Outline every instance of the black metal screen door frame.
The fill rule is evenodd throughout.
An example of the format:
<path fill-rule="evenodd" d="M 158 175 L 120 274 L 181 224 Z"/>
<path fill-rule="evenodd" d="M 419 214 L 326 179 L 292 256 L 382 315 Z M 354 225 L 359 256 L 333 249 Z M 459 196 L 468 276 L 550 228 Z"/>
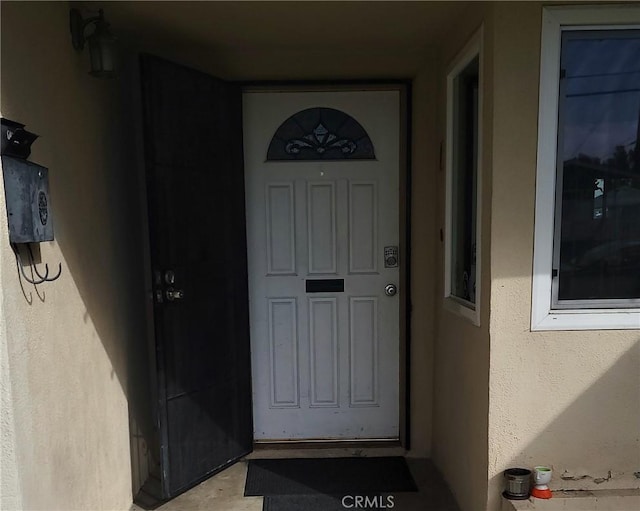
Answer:
<path fill-rule="evenodd" d="M 141 76 L 150 252 L 154 298 L 155 362 L 157 369 L 157 420 L 160 436 L 161 499 L 172 498 L 225 468 L 253 449 L 253 435 L 248 320 L 248 303 L 242 143 L 242 108 L 240 87 L 188 68 L 144 54 L 141 58 Z"/>

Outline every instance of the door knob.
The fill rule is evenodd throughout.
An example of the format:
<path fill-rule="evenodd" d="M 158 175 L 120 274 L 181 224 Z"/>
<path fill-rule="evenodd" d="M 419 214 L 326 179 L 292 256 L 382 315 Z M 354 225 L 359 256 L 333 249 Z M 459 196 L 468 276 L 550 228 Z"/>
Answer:
<path fill-rule="evenodd" d="M 171 287 L 166 290 L 165 295 L 166 293 L 166 298 L 170 301 L 172 301 L 184 298 L 184 294 L 183 290 L 176 290 Z"/>
<path fill-rule="evenodd" d="M 384 290 L 386 295 L 391 297 L 396 295 L 397 293 L 397 288 L 395 284 L 387 284 Z"/>

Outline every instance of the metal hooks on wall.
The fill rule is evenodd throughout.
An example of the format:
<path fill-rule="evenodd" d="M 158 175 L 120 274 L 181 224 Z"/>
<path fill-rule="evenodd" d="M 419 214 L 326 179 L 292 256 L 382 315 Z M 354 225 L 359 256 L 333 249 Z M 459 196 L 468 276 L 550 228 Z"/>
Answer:
<path fill-rule="evenodd" d="M 16 256 L 19 269 L 24 280 L 35 286 L 42 284 L 46 282 L 51 282 L 56 280 L 61 276 L 62 270 L 62 266 L 60 262 L 56 276 L 49 276 L 49 272 L 50 272 L 48 264 L 45 264 L 44 275 L 41 274 L 37 267 L 31 246 L 29 243 L 25 244 L 28 251 L 28 260 L 27 264 L 31 267 L 32 273 L 31 278 L 28 277 L 24 269 L 25 263 L 22 258 L 20 248 L 18 244 L 12 243 L 11 245 Z"/>

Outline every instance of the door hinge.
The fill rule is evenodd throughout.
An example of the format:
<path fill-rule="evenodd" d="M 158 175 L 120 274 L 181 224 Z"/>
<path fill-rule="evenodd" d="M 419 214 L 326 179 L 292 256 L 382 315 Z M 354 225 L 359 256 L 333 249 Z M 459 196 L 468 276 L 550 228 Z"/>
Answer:
<path fill-rule="evenodd" d="M 559 270 L 557 269 L 552 269 L 552 278 L 554 278 L 558 277 L 559 273 Z"/>
<path fill-rule="evenodd" d="M 444 143 L 445 142 L 441 141 L 439 147 L 439 168 L 442 172 L 443 168 L 443 151 Z"/>

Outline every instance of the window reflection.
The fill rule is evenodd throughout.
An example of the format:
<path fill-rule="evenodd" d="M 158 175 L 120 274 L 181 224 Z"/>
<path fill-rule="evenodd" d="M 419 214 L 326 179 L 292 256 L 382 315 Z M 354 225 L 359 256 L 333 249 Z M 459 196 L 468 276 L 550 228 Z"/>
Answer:
<path fill-rule="evenodd" d="M 640 299 L 640 30 L 619 30 L 615 31 L 564 31 L 562 43 L 559 125 L 559 171 L 561 191 L 561 220 L 556 222 L 556 228 L 560 227 L 559 246 L 554 247 L 559 266 L 558 300 Z"/>

